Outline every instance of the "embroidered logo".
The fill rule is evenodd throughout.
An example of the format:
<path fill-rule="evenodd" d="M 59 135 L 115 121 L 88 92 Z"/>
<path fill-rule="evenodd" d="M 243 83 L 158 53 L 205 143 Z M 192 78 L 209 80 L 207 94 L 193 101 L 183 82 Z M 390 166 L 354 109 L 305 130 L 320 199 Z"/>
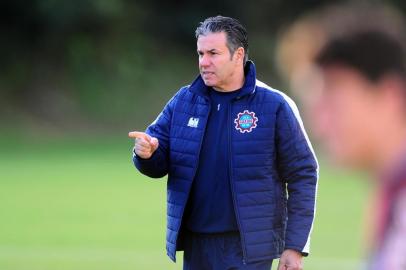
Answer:
<path fill-rule="evenodd" d="M 198 127 L 199 119 L 200 118 L 197 118 L 191 117 L 188 122 L 187 126 L 189 127 L 196 128 Z"/>
<path fill-rule="evenodd" d="M 255 116 L 255 112 L 249 112 L 248 110 L 244 110 L 243 112 L 238 113 L 237 117 L 234 121 L 235 125 L 235 128 L 242 133 L 249 132 L 253 131 L 251 130 L 257 127 L 258 118 Z"/>

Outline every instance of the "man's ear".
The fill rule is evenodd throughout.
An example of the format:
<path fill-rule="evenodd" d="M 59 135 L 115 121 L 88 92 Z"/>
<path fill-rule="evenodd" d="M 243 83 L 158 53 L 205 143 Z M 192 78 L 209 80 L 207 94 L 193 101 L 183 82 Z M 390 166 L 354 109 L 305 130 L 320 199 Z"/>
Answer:
<path fill-rule="evenodd" d="M 236 60 L 241 61 L 245 60 L 244 59 L 245 53 L 245 51 L 243 47 L 240 47 L 235 51 L 234 56 L 235 58 L 236 56 Z"/>

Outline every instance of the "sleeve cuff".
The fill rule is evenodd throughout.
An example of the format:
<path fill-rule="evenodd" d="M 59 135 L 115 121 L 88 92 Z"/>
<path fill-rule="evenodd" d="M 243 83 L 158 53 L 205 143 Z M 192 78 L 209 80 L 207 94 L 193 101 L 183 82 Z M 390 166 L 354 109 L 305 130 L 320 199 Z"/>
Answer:
<path fill-rule="evenodd" d="M 292 250 L 296 251 L 302 255 L 303 257 L 307 257 L 309 254 L 308 252 L 305 252 L 300 249 L 296 247 L 293 247 L 285 246 L 285 249 L 283 250 Z"/>

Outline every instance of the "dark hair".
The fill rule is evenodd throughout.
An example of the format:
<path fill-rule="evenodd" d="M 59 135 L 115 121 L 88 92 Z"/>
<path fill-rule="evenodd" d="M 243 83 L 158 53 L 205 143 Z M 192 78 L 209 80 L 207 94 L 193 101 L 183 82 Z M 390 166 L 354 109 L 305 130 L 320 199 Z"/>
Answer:
<path fill-rule="evenodd" d="M 316 57 L 316 62 L 319 66 L 324 67 L 331 65 L 338 64 L 354 68 L 363 74 L 371 81 L 376 82 L 384 76 L 390 73 L 400 75 L 403 79 L 406 74 L 405 57 L 405 50 L 404 45 L 401 40 L 392 35 L 383 31 L 373 30 L 357 32 L 337 38 L 333 39 L 326 44 Z"/>
<path fill-rule="evenodd" d="M 202 35 L 206 35 L 209 33 L 214 33 L 225 32 L 227 39 L 227 46 L 232 56 L 236 50 L 240 47 L 244 48 L 245 53 L 244 60 L 244 65 L 248 59 L 248 38 L 246 30 L 242 24 L 236 19 L 228 17 L 220 16 L 216 16 L 214 17 L 210 17 L 201 22 L 197 28 L 195 32 L 196 38 Z"/>

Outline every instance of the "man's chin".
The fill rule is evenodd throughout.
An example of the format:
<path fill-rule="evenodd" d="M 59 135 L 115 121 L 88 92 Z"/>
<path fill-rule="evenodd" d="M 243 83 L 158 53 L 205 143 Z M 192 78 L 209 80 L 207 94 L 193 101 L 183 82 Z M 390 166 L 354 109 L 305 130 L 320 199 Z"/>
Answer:
<path fill-rule="evenodd" d="M 216 83 L 210 80 L 205 80 L 203 79 L 204 82 L 206 86 L 211 87 L 217 86 L 216 85 Z"/>

